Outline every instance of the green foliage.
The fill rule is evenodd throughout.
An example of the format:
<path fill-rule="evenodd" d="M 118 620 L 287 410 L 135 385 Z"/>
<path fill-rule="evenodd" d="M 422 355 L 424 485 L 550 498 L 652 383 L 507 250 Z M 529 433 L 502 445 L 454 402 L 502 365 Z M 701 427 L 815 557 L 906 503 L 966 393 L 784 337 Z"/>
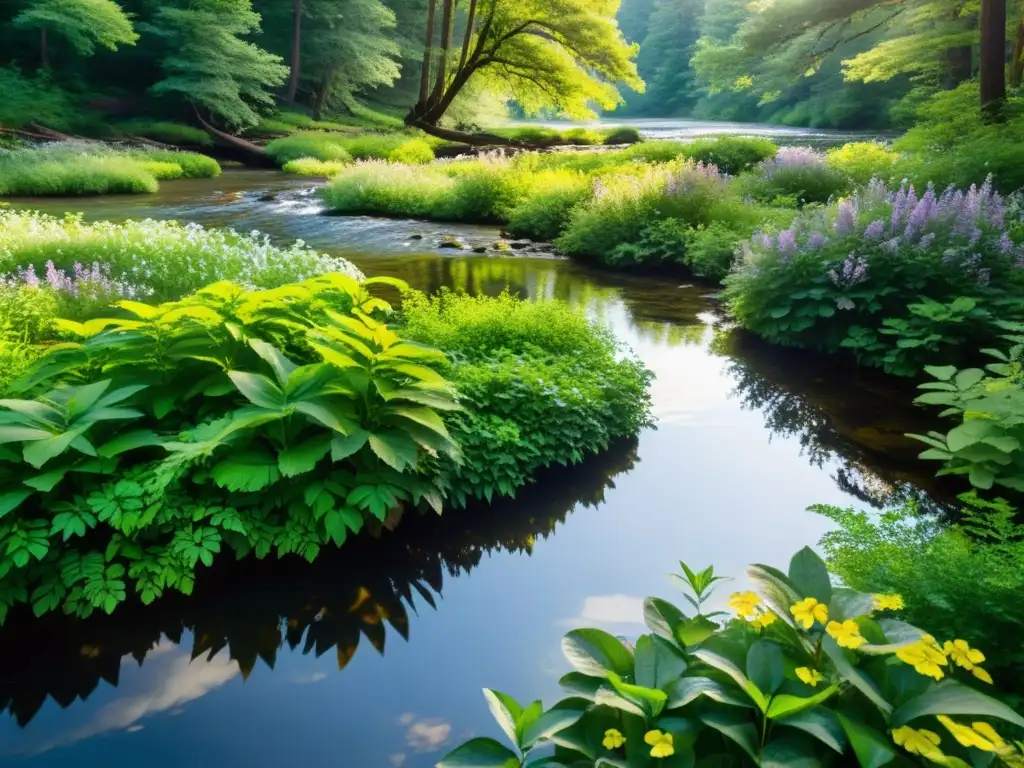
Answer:
<path fill-rule="evenodd" d="M 30 287 L 26 285 L 10 285 L 0 284 L 0 340 L 22 342 L 28 344 L 36 344 L 53 338 L 55 334 L 55 319 L 61 315 L 60 293 L 44 288 Z"/>
<path fill-rule="evenodd" d="M 394 162 L 409 164 L 422 164 L 429 163 L 435 159 L 434 151 L 429 143 L 421 139 L 411 139 L 400 144 L 388 153 L 388 159 Z"/>
<path fill-rule="evenodd" d="M 966 475 L 973 487 L 986 490 L 996 485 L 1024 492 L 1024 395 L 1021 362 L 1024 351 L 1024 325 L 999 322 L 998 326 L 1015 332 L 1005 338 L 1013 345 L 1006 349 L 985 349 L 985 353 L 996 360 L 984 369 L 972 368 L 958 370 L 952 366 L 926 366 L 924 371 L 934 379 L 919 386 L 925 392 L 914 401 L 921 405 L 945 406 L 942 416 L 954 418 L 960 422 L 947 433 L 932 432 L 927 435 L 912 435 L 930 447 L 920 457 L 945 463 L 939 474 Z"/>
<path fill-rule="evenodd" d="M 354 160 L 377 159 L 406 164 L 424 164 L 434 160 L 434 151 L 427 141 L 416 138 L 412 139 L 402 134 L 366 134 L 355 136 L 321 132 L 317 133 L 300 133 L 271 141 L 267 146 L 267 152 L 277 162 L 283 165 L 296 159 L 311 158 L 326 162 L 345 163 Z"/>
<path fill-rule="evenodd" d="M 754 170 L 740 177 L 739 184 L 741 190 L 755 199 L 767 203 L 782 203 L 788 200 L 793 200 L 799 205 L 827 202 L 853 190 L 852 180 L 843 172 L 824 164 L 796 164 L 775 167 L 770 173 Z"/>
<path fill-rule="evenodd" d="M 921 513 L 913 502 L 878 514 L 826 506 L 813 507 L 839 526 L 821 540 L 831 570 L 848 586 L 863 591 L 900 594 L 906 606 L 900 614 L 913 624 L 926 622 L 937 637 L 963 638 L 973 647 L 983 647 L 993 674 L 1004 682 L 1008 690 L 1019 690 L 1024 677 L 1024 654 L 1019 635 L 1024 616 L 1018 595 L 1023 577 L 1019 566 L 1024 545 L 1024 529 L 1012 521 L 1014 512 L 1004 501 L 984 502 L 972 494 L 963 496 L 959 525 L 945 525 Z"/>
<path fill-rule="evenodd" d="M 266 151 L 273 160 L 281 165 L 304 158 L 310 158 L 326 162 L 339 162 L 343 163 L 351 161 L 351 156 L 341 144 L 341 137 L 337 135 L 320 133 L 304 133 L 273 140 L 267 144 Z"/>
<path fill-rule="evenodd" d="M 606 132 L 603 144 L 608 145 L 636 144 L 642 140 L 639 131 L 632 127 L 620 127 L 611 129 Z"/>
<path fill-rule="evenodd" d="M 138 118 L 121 123 L 116 127 L 130 135 L 140 136 L 175 145 L 182 144 L 208 147 L 213 145 L 213 140 L 209 133 L 199 128 L 182 123 Z"/>
<path fill-rule="evenodd" d="M 10 127 L 19 128 L 30 122 L 40 122 L 59 130 L 70 128 L 76 119 L 76 109 L 71 97 L 63 90 L 45 73 L 38 73 L 34 76 L 25 75 L 13 66 L 0 67 L 0 93 L 4 94 L 0 102 L 0 124 Z"/>
<path fill-rule="evenodd" d="M 875 142 L 851 142 L 827 151 L 827 164 L 844 174 L 858 184 L 866 184 L 873 178 L 878 178 L 888 183 L 893 181 L 894 165 L 900 155 L 883 144 Z"/>
<path fill-rule="evenodd" d="M 904 765 L 942 764 L 964 766 L 997 753 L 1008 762 L 1021 759 L 1020 748 L 996 736 L 981 750 L 977 740 L 934 735 L 927 750 L 914 749 L 914 739 L 924 740 L 922 730 L 953 734 L 958 724 L 975 736 L 1024 725 L 1024 718 L 993 697 L 956 679 L 930 680 L 914 654 L 932 653 L 942 659 L 937 677 L 964 677 L 941 647 L 910 623 L 877 615 L 876 595 L 831 585 L 825 563 L 807 547 L 792 558 L 788 573 L 763 565 L 752 565 L 748 572 L 756 590 L 732 594 L 730 604 L 742 617 L 719 626 L 699 610 L 714 577 L 711 569 L 698 574 L 685 567 L 687 590 L 697 591 L 697 615 L 690 616 L 667 601 L 648 597 L 643 614 L 651 633 L 642 635 L 632 648 L 600 629 L 576 629 L 564 636 L 563 653 L 573 668 L 559 683 L 572 695 L 546 710 L 539 701 L 525 707 L 504 693 L 484 689 L 492 714 L 513 745 L 511 749 L 490 738 L 476 738 L 456 748 L 438 763 L 439 768 L 469 765 L 508 766 L 688 766 L 707 763 L 747 766 L 846 765 L 879 766 L 897 759 Z M 553 746 L 553 756 L 537 759 L 533 749 Z"/>
<path fill-rule="evenodd" d="M 775 156 L 778 148 L 773 142 L 767 139 L 729 136 L 722 136 L 717 138 L 699 139 L 685 144 L 681 150 L 680 155 L 698 162 L 715 165 L 723 173 L 736 174 L 749 169 L 761 162 Z"/>
<path fill-rule="evenodd" d="M 287 173 L 300 175 L 330 178 L 345 170 L 347 163 L 340 161 L 324 161 L 309 157 L 305 157 L 295 160 L 284 163 L 282 170 Z"/>
<path fill-rule="evenodd" d="M 453 363 L 445 374 L 455 383 L 465 410 L 451 414 L 448 424 L 452 435 L 462 448 L 462 463 L 443 469 L 455 503 L 474 497 L 491 499 L 493 495 L 513 495 L 539 468 L 580 462 L 586 455 L 606 449 L 614 439 L 636 434 L 651 423 L 647 390 L 651 375 L 637 360 L 622 357 L 608 330 L 593 328 L 584 315 L 559 302 L 519 301 L 506 294 L 491 299 L 444 292 L 432 298 L 413 293 L 403 303 L 404 336 L 446 350 Z"/>
<path fill-rule="evenodd" d="M 686 234 L 684 262 L 696 276 L 720 282 L 728 273 L 735 258 L 741 236 L 735 229 L 719 221 L 714 221 L 707 225 L 689 229 Z"/>
<path fill-rule="evenodd" d="M 79 215 L 59 219 L 33 212 L 0 209 L 0 274 L 10 273 L 34 264 L 41 275 L 47 262 L 52 262 L 57 269 L 73 275 L 76 264 L 98 264 L 109 275 L 134 288 L 136 296 L 150 296 L 158 300 L 179 298 L 211 282 L 229 280 L 266 289 L 328 272 L 342 272 L 354 277 L 360 276 L 359 271 L 346 260 L 321 254 L 298 243 L 286 248 L 274 247 L 266 236 L 244 235 L 225 230 L 208 230 L 196 224 L 180 225 L 174 222 L 143 221 L 114 224 L 107 222 L 84 223 Z"/>
<path fill-rule="evenodd" d="M 67 39 L 79 54 L 87 56 L 92 55 L 98 46 L 113 51 L 124 45 L 133 46 L 138 38 L 131 21 L 119 4 L 110 0 L 33 0 L 13 20 L 13 26 L 32 29 L 43 29 L 54 32 Z"/>
<path fill-rule="evenodd" d="M 508 218 L 507 229 L 515 237 L 528 238 L 536 241 L 551 242 L 565 229 L 575 207 L 591 197 L 593 182 L 585 175 L 578 172 L 559 170 L 539 171 L 531 182 L 531 191 L 527 198 L 511 209 Z"/>

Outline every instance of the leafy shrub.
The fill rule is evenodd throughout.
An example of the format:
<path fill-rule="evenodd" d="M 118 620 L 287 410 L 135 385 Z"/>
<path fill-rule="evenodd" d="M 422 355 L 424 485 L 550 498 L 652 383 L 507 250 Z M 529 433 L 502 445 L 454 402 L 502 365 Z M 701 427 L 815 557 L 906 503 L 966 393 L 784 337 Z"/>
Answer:
<path fill-rule="evenodd" d="M 55 321 L 60 316 L 60 306 L 56 292 L 43 288 L 6 279 L 0 286 L 0 340 L 7 342 L 20 342 L 26 344 L 36 344 L 54 337 L 56 329 Z"/>
<path fill-rule="evenodd" d="M 655 140 L 651 141 L 642 141 L 616 153 L 621 159 L 650 163 L 667 163 L 683 155 L 685 145 L 681 142 L 668 140 Z M 603 153 L 596 156 L 606 163 L 612 158 L 602 157 Z"/>
<path fill-rule="evenodd" d="M 462 463 L 445 465 L 443 473 L 452 498 L 457 504 L 471 497 L 491 498 L 493 494 L 513 495 L 540 467 L 580 462 L 586 455 L 606 449 L 613 439 L 636 434 L 651 423 L 647 390 L 651 375 L 637 360 L 622 357 L 608 330 L 592 327 L 584 315 L 560 302 L 519 301 L 506 294 L 493 298 L 443 292 L 431 299 L 415 293 L 404 301 L 405 337 L 445 350 L 453 362 L 444 372 L 455 384 L 465 409 L 451 414 L 446 423 L 462 450 Z"/>
<path fill-rule="evenodd" d="M 29 369 L 40 352 L 41 348 L 24 342 L 6 339 L 0 333 L 0 393 L 6 392 L 10 383 L 22 377 Z"/>
<path fill-rule="evenodd" d="M 338 161 L 323 161 L 308 157 L 286 162 L 283 167 L 283 172 L 301 175 L 329 178 L 342 173 L 349 164 Z"/>
<path fill-rule="evenodd" d="M 719 282 L 728 274 L 735 259 L 742 236 L 736 229 L 720 221 L 714 221 L 709 224 L 690 229 L 686 232 L 684 261 L 694 275 Z"/>
<path fill-rule="evenodd" d="M 3 97 L 0 101 L 0 125 L 17 128 L 32 122 L 38 122 L 59 130 L 68 129 L 78 121 L 80 112 L 69 95 L 52 81 L 48 73 L 41 73 L 31 76 L 22 73 L 14 66 L 0 67 L 0 93 Z"/>
<path fill-rule="evenodd" d="M 84 223 L 79 215 L 59 219 L 38 213 L 0 209 L 0 274 L 9 274 L 36 265 L 42 270 L 51 261 L 55 269 L 69 275 L 76 274 L 76 265 L 97 263 L 104 277 L 136 291 L 138 296 L 151 296 L 158 300 L 178 298 L 216 280 L 229 280 L 256 287 L 270 288 L 328 272 L 341 272 L 354 276 L 361 275 L 347 260 L 322 254 L 307 248 L 300 241 L 288 248 L 277 248 L 257 232 L 243 236 L 231 230 L 208 230 L 194 223 L 183 226 L 173 222 L 144 221 L 115 224 L 107 222 Z"/>
<path fill-rule="evenodd" d="M 919 199 L 912 187 L 892 191 L 875 181 L 866 190 L 823 211 L 810 211 L 777 235 L 756 234 L 744 251 L 737 270 L 727 278 L 725 296 L 731 312 L 742 326 L 775 343 L 834 352 L 850 349 L 859 361 L 899 375 L 912 375 L 932 361 L 954 362 L 977 348 L 988 346 L 999 333 L 993 319 L 1021 317 L 1020 291 L 1024 275 L 1018 267 L 1023 250 L 1010 238 L 1005 206 L 989 185 L 964 191 L 950 189 L 938 195 L 930 188 Z"/>
<path fill-rule="evenodd" d="M 717 166 L 723 173 L 736 174 L 751 168 L 759 163 L 775 156 L 779 148 L 769 139 L 728 136 L 715 138 L 699 139 L 683 145 L 680 155 L 694 161 Z"/>
<path fill-rule="evenodd" d="M 409 164 L 424 164 L 432 162 L 435 157 L 433 149 L 429 143 L 421 139 L 412 139 L 402 143 L 388 153 L 388 159 L 394 162 Z"/>
<path fill-rule="evenodd" d="M 161 121 L 142 119 L 134 119 L 120 124 L 118 127 L 127 134 L 140 136 L 171 144 L 188 144 L 208 147 L 213 145 L 213 140 L 209 133 L 202 129 L 186 124 L 170 121 Z"/>
<path fill-rule="evenodd" d="M 740 178 L 741 188 L 744 192 L 761 201 L 770 202 L 788 198 L 795 200 L 798 205 L 813 203 L 825 203 L 834 197 L 851 191 L 853 185 L 850 178 L 843 173 L 827 165 L 825 156 L 811 148 L 801 147 L 784 147 L 779 149 L 775 157 L 760 163 L 758 167 Z"/>
<path fill-rule="evenodd" d="M 129 151 L 129 155 L 146 163 L 159 163 L 179 166 L 181 170 L 180 176 L 187 178 L 211 178 L 219 176 L 221 172 L 220 164 L 214 159 L 202 154 L 180 151 L 166 151 L 147 149 Z"/>
<path fill-rule="evenodd" d="M 341 136 L 321 133 L 301 133 L 274 140 L 266 145 L 267 154 L 280 165 L 303 158 L 312 158 L 323 161 L 340 162 L 348 162 L 353 158 L 343 145 Z"/>
<path fill-rule="evenodd" d="M 630 127 L 620 127 L 606 130 L 603 143 L 607 145 L 635 144 L 641 141 L 641 137 L 637 129 Z"/>
<path fill-rule="evenodd" d="M 593 182 L 586 176 L 576 171 L 539 171 L 531 181 L 529 195 L 511 210 L 508 217 L 507 229 L 515 237 L 522 237 L 545 242 L 553 241 L 565 228 L 575 207 L 591 197 Z"/>
<path fill-rule="evenodd" d="M 451 195 L 440 210 L 440 218 L 463 221 L 501 223 L 507 220 L 512 210 L 526 200 L 530 192 L 533 177 L 530 172 L 517 166 L 512 160 L 500 155 L 482 156 L 471 163 L 454 163 L 449 167 L 457 173 Z"/>
<path fill-rule="evenodd" d="M 894 166 L 900 155 L 879 142 L 852 142 L 827 151 L 826 161 L 828 165 L 844 174 L 860 185 L 865 185 L 873 178 L 878 178 L 888 183 L 893 181 Z"/>
<path fill-rule="evenodd" d="M 325 203 L 331 210 L 339 213 L 438 218 L 455 186 L 456 181 L 435 167 L 423 168 L 380 161 L 362 161 L 344 170 L 320 191 Z"/>
<path fill-rule="evenodd" d="M 958 370 L 952 366 L 928 366 L 923 370 L 935 380 L 919 385 L 925 392 L 914 401 L 918 404 L 944 406 L 943 415 L 955 417 L 960 423 L 946 434 L 932 432 L 927 435 L 910 435 L 930 446 L 920 458 L 945 462 L 940 474 L 966 475 L 973 487 L 987 490 L 996 485 L 1024 492 L 1024 395 L 1021 363 L 1024 352 L 1024 325 L 995 321 L 998 327 L 1016 331 L 1005 338 L 1013 344 L 1007 351 L 988 349 L 983 351 L 997 360 L 984 370 L 976 368 Z"/>
<path fill-rule="evenodd" d="M 926 622 L 936 636 L 962 638 L 972 646 L 985 647 L 986 665 L 997 679 L 1004 679 L 1007 689 L 1019 691 L 1024 683 L 1024 649 L 1019 640 L 1024 620 L 1024 607 L 1018 597 L 1024 584 L 1020 563 L 1024 553 L 1024 529 L 1013 522 L 1013 510 L 1003 502 L 984 502 L 972 494 L 961 496 L 960 525 L 948 526 L 920 513 L 915 504 L 909 503 L 880 515 L 826 506 L 811 508 L 837 523 L 838 529 L 826 535 L 821 542 L 831 570 L 848 586 L 863 591 L 900 593 L 906 605 L 900 614 L 912 623 Z"/>
<path fill-rule="evenodd" d="M 563 136 L 564 140 L 572 144 L 584 146 L 595 145 L 600 145 L 604 143 L 605 136 L 600 132 L 580 127 L 564 131 Z"/>
<path fill-rule="evenodd" d="M 155 306 L 123 301 L 119 308 L 128 317 L 60 324 L 82 342 L 47 351 L 13 388 L 25 399 L 5 399 L 0 414 L 3 565 L 0 578 L 0 621 L 12 604 L 30 599 L 36 614 L 59 608 L 84 617 L 98 608 L 110 614 L 131 590 L 147 604 L 172 587 L 189 594 L 198 564 L 209 566 L 224 547 L 237 555 L 298 554 L 312 561 L 325 543 L 341 544 L 370 518 L 382 521 L 396 506 L 426 504 L 441 511 L 443 487 L 433 466 L 439 453 L 459 455 L 438 412 L 458 408 L 450 385 L 432 367 L 445 361 L 442 352 L 406 342 L 377 319 L 390 308 L 354 279 L 336 273 L 269 291 L 249 293 L 229 283 L 216 283 L 183 301 Z"/>
<path fill-rule="evenodd" d="M 545 710 L 540 701 L 524 707 L 505 693 L 484 689 L 492 713 L 512 742 L 514 750 L 490 738 L 473 738 L 441 759 L 437 768 L 471 765 L 536 766 L 530 755 L 537 746 L 553 748 L 553 756 L 541 760 L 549 766 L 690 766 L 700 764 L 747 766 L 845 765 L 880 766 L 897 759 L 901 765 L 969 765 L 998 755 L 1009 763 L 1022 759 L 1021 749 L 995 730 L 1024 726 L 1024 716 L 975 687 L 977 679 L 992 682 L 982 663 L 985 656 L 960 638 L 944 636 L 945 645 L 911 624 L 883 615 L 903 604 L 900 595 L 870 594 L 832 585 L 823 561 L 807 547 L 793 556 L 787 573 L 764 565 L 751 565 L 747 573 L 757 591 L 734 592 L 728 603 L 739 616 L 720 625 L 701 609 L 719 578 L 711 568 L 696 573 L 681 562 L 684 575 L 674 575 L 696 615 L 690 615 L 666 600 L 647 598 L 643 615 L 650 630 L 631 646 L 600 629 L 575 629 L 565 636 L 562 649 L 573 670 L 559 681 L 571 696 Z"/>
<path fill-rule="evenodd" d="M 157 179 L 140 163 L 127 156 L 63 152 L 58 156 L 56 152 L 40 150 L 0 151 L 0 195 L 49 196 L 64 196 L 124 193 L 155 193 L 158 188 Z"/>
<path fill-rule="evenodd" d="M 369 133 L 353 137 L 344 137 L 342 145 L 354 160 L 383 159 L 390 159 L 392 153 L 398 150 L 401 146 L 409 141 L 408 137 L 400 134 Z"/>

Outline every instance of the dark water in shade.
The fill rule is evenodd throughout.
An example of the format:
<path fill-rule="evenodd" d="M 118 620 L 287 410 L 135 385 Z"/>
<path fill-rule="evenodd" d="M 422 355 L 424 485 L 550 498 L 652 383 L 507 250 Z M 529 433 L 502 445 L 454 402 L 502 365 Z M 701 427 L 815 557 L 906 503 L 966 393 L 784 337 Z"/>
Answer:
<path fill-rule="evenodd" d="M 350 258 L 369 274 L 395 274 L 428 291 L 444 285 L 495 294 L 508 286 L 525 295 L 563 298 L 609 323 L 657 375 L 652 391 L 658 427 L 577 467 L 554 469 L 516 500 L 436 517 L 406 518 L 396 531 L 364 536 L 310 567 L 303 562 L 220 564 L 198 584 L 194 598 L 169 597 L 151 608 L 127 608 L 110 617 L 75 623 L 56 617 L 12 620 L 0 637 L 0 765 L 174 768 L 181 766 L 274 766 L 289 760 L 307 766 L 430 767 L 447 748 L 472 735 L 500 736 L 479 692 L 485 686 L 552 703 L 564 670 L 559 638 L 572 626 L 593 625 L 630 637 L 642 632 L 641 600 L 648 595 L 676 598 L 665 576 L 681 560 L 738 577 L 718 598 L 744 585 L 744 567 L 752 561 L 783 565 L 797 548 L 819 540 L 827 521 L 804 509 L 811 503 L 867 506 L 915 493 L 948 498 L 902 433 L 929 428 L 908 404 L 913 392 L 878 375 L 784 352 L 719 330 L 708 289 L 659 278 L 616 275 L 543 256 L 474 256 L 432 248 L 443 234 L 457 234 L 468 243 L 494 241 L 499 233 L 490 228 L 320 216 L 308 182 L 260 172 L 230 172 L 218 180 L 165 183 L 158 196 L 46 202 L 46 211 L 85 210 L 90 218 L 176 218 L 264 231 L 283 241 L 296 238 Z M 270 189 L 279 194 L 274 201 L 259 200 Z"/>

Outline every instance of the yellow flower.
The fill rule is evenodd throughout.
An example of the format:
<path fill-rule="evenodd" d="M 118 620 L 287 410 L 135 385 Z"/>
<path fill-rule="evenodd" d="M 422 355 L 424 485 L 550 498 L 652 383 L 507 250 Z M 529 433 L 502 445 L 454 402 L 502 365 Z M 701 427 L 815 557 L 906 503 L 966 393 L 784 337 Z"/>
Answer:
<path fill-rule="evenodd" d="M 806 629 L 810 629 L 816 621 L 824 624 L 828 619 L 828 611 L 827 606 L 818 602 L 814 597 L 809 597 L 791 606 L 790 610 L 797 623 L 802 625 Z"/>
<path fill-rule="evenodd" d="M 971 648 L 967 642 L 961 639 L 944 642 L 943 650 L 957 665 L 967 670 L 971 670 L 974 664 L 978 664 L 985 661 L 985 656 L 981 651 Z"/>
<path fill-rule="evenodd" d="M 985 726 L 981 730 L 958 723 L 945 715 L 938 715 L 937 719 L 945 726 L 960 744 L 966 747 L 975 747 L 984 751 L 993 752 L 1003 746 L 1003 742 L 991 727 L 983 723 L 973 724 Z M 995 740 L 988 738 L 987 733 L 995 734 Z"/>
<path fill-rule="evenodd" d="M 1005 741 L 999 735 L 991 725 L 985 722 L 974 722 L 972 725 L 973 730 L 992 743 L 997 750 L 1006 746 Z"/>
<path fill-rule="evenodd" d="M 943 755 L 938 746 L 941 740 L 938 734 L 924 729 L 914 729 L 908 726 L 903 726 L 892 731 L 893 740 L 899 746 L 903 747 L 907 752 L 930 758 Z"/>
<path fill-rule="evenodd" d="M 840 647 L 855 649 L 864 644 L 866 640 L 859 632 L 859 627 L 855 621 L 851 620 L 847 620 L 841 623 L 835 621 L 829 622 L 826 628 L 827 633 L 832 636 Z"/>
<path fill-rule="evenodd" d="M 672 735 L 658 730 L 652 730 L 647 732 L 644 739 L 646 743 L 652 747 L 650 755 L 655 758 L 661 758 L 668 757 L 674 754 L 673 739 Z"/>
<path fill-rule="evenodd" d="M 979 666 L 974 666 L 971 670 L 972 674 L 977 678 L 988 684 L 992 684 L 993 680 L 989 673 Z"/>
<path fill-rule="evenodd" d="M 626 740 L 622 733 L 616 729 L 608 729 L 605 732 L 602 744 L 606 749 L 611 750 L 619 748 L 625 744 Z"/>
<path fill-rule="evenodd" d="M 776 614 L 769 610 L 760 613 L 751 620 L 751 624 L 760 629 L 766 628 L 774 622 L 777 618 Z"/>
<path fill-rule="evenodd" d="M 795 671 L 798 678 L 803 682 L 811 687 L 815 687 L 824 679 L 823 676 L 819 671 L 811 669 L 807 667 L 798 667 Z"/>
<path fill-rule="evenodd" d="M 760 599 L 756 593 L 749 591 L 733 593 L 730 597 L 728 605 L 742 618 L 753 618 L 756 614 Z"/>
<path fill-rule="evenodd" d="M 900 610 L 904 608 L 904 602 L 902 597 L 898 594 L 887 595 L 879 594 L 874 594 L 874 608 L 877 610 Z"/>
<path fill-rule="evenodd" d="M 945 675 L 942 667 L 948 665 L 948 660 L 943 650 L 931 635 L 925 635 L 919 641 L 899 649 L 896 653 L 897 658 L 913 667 L 920 674 L 939 680 Z"/>

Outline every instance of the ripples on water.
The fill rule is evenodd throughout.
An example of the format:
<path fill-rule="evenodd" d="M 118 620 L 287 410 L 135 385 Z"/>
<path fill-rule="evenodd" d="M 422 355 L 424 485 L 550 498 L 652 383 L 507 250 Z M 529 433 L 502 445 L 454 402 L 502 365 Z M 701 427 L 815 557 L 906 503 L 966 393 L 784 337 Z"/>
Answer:
<path fill-rule="evenodd" d="M 427 291 L 445 286 L 494 294 L 508 287 L 524 295 L 564 299 L 609 324 L 658 376 L 651 391 L 659 427 L 578 467 L 555 469 L 517 499 L 486 508 L 404 520 L 396 532 L 364 537 L 316 563 L 219 563 L 190 598 L 169 596 L 151 608 L 129 608 L 84 622 L 17 616 L 0 633 L 0 728 L 0 764 L 16 766 L 244 766 L 256 768 L 297 760 L 308 766 L 430 767 L 445 749 L 474 734 L 499 735 L 478 692 L 485 686 L 551 702 L 566 666 L 560 655 L 560 636 L 572 626 L 591 625 L 630 637 L 642 631 L 642 599 L 648 595 L 676 598 L 665 576 L 680 559 L 738 577 L 717 600 L 744 584 L 744 566 L 755 561 L 783 565 L 797 548 L 817 541 L 827 522 L 804 510 L 811 503 L 878 505 L 910 495 L 948 499 L 902 433 L 929 428 L 907 404 L 913 392 L 871 372 L 792 354 L 723 331 L 707 288 L 663 279 L 595 271 L 557 258 L 476 256 L 432 249 L 441 236 L 454 233 L 468 243 L 497 239 L 496 228 L 321 216 L 309 182 L 263 172 L 229 172 L 219 179 L 165 183 L 157 196 L 74 201 L 90 218 L 167 217 L 266 231 L 281 241 L 297 238 L 355 261 L 367 274 L 394 274 Z M 61 212 L 66 203 L 49 201 L 41 207 Z"/>

